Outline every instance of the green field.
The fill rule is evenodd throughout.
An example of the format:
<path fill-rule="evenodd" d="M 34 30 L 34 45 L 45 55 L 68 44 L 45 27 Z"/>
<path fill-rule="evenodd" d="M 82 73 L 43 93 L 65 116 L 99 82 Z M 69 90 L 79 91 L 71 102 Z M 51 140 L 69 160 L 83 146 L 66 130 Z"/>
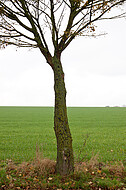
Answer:
<path fill-rule="evenodd" d="M 68 109 L 69 122 L 73 139 L 73 144 L 75 159 L 79 157 L 89 159 L 92 157 L 92 154 L 97 154 L 98 152 L 99 158 L 103 161 L 108 161 L 119 160 L 123 161 L 126 160 L 126 108 L 87 108 L 76 108 L 72 107 Z M 28 161 L 34 158 L 36 154 L 36 144 L 43 152 L 44 156 L 52 159 L 56 159 L 56 142 L 55 135 L 53 129 L 53 108 L 49 107 L 0 107 L 0 160 L 11 159 L 18 162 Z M 88 137 L 86 142 L 86 146 L 83 146 L 84 141 L 88 134 Z M 81 156 L 79 154 L 81 150 Z"/>

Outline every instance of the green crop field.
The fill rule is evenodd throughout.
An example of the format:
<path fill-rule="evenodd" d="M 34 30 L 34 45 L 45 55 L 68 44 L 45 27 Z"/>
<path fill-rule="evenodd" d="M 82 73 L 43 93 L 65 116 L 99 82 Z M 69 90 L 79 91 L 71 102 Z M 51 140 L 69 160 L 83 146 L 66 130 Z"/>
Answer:
<path fill-rule="evenodd" d="M 100 159 L 103 161 L 108 161 L 119 160 L 123 161 L 126 160 L 126 108 L 121 108 L 117 107 L 111 108 L 76 108 L 72 107 L 68 109 L 69 122 L 73 140 L 73 144 L 75 159 L 90 159 L 92 155 L 98 154 Z M 39 150 L 43 152 L 43 156 L 53 159 L 56 159 L 56 141 L 54 132 L 53 127 L 53 108 L 49 107 L 0 107 L 0 160 L 11 159 L 18 162 L 28 161 L 34 158 L 36 154 L 36 144 L 41 149 Z M 86 144 L 84 147 L 83 145 L 86 138 Z"/>

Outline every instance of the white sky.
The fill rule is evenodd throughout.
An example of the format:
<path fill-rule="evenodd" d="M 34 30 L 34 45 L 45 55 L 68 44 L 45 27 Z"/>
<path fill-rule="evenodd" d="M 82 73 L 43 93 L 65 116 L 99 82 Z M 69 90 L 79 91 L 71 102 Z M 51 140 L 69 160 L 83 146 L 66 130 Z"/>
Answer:
<path fill-rule="evenodd" d="M 99 24 L 99 31 L 104 31 L 108 33 L 106 36 L 98 37 L 97 39 L 91 38 L 79 37 L 74 40 L 71 44 L 64 52 L 62 56 L 62 61 L 65 74 L 65 78 L 67 91 L 67 106 L 119 106 L 126 105 L 126 22 L 125 18 L 120 20 L 106 21 Z M 12 47 L 7 47 L 6 49 L 0 51 L 0 106 L 53 106 L 54 104 L 53 77 L 53 73 L 49 65 L 47 65 L 45 60 L 41 54 L 37 49 L 30 50 L 22 48 L 16 50 L 16 48 Z"/>

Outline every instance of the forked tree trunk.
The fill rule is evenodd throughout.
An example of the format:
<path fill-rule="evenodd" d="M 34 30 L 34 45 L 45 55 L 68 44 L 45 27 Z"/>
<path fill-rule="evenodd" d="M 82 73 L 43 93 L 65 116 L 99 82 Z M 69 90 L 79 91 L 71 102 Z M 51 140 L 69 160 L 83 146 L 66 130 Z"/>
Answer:
<path fill-rule="evenodd" d="M 59 59 L 55 57 L 53 57 L 54 71 L 54 82 L 55 100 L 54 121 L 54 128 L 57 141 L 57 157 L 56 172 L 60 174 L 61 175 L 67 175 L 73 172 L 74 170 L 74 161 L 72 143 L 72 139 L 68 123 L 67 113 L 66 102 L 66 90 L 64 80 L 64 75 L 61 63 Z"/>

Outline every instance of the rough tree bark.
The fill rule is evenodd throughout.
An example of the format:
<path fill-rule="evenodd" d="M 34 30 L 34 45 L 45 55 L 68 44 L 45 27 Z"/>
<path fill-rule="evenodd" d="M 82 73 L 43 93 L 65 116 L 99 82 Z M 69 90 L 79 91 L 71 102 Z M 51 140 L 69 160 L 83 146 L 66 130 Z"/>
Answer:
<path fill-rule="evenodd" d="M 53 65 L 54 65 L 53 69 L 54 73 L 54 82 L 55 100 L 54 119 L 54 128 L 57 141 L 57 155 L 56 172 L 61 174 L 62 175 L 67 175 L 73 172 L 74 170 L 74 160 L 72 144 L 72 140 L 71 133 L 69 127 L 67 115 L 66 98 L 66 90 L 64 80 L 64 75 L 62 65 L 60 59 L 55 56 L 52 59 Z"/>

